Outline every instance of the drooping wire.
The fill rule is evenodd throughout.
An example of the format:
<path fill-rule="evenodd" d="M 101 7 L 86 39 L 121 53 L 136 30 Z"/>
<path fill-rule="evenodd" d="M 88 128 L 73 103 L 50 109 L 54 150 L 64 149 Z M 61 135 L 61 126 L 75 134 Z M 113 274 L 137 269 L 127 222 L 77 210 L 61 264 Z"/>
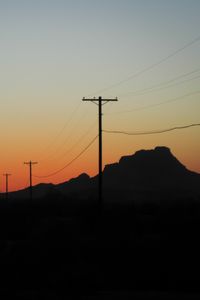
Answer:
<path fill-rule="evenodd" d="M 154 68 L 165 62 L 171 58 L 175 56 L 187 48 L 200 41 L 200 36 L 197 37 L 183 46 L 174 51 L 167 56 L 160 60 L 143 69 L 142 70 L 130 75 L 124 79 L 108 86 L 95 92 L 89 94 L 86 96 L 91 96 L 106 91 L 123 84 L 124 83 L 131 80 L 132 79 L 137 77 Z"/>
<path fill-rule="evenodd" d="M 127 110 L 116 112 L 104 114 L 107 115 L 112 115 L 123 114 L 130 113 L 136 111 L 144 110 L 155 107 L 163 105 L 170 103 L 175 102 L 179 100 L 185 99 L 185 98 L 199 94 L 200 94 L 200 90 L 193 92 L 185 94 L 186 95 L 176 97 L 162 102 L 157 103 L 144 106 L 143 107 L 135 108 L 128 110 Z"/>
<path fill-rule="evenodd" d="M 73 135 L 74 130 L 84 119 L 88 114 L 87 110 L 78 120 L 74 126 L 72 128 L 69 134 L 67 135 L 62 143 L 62 145 L 61 143 L 57 149 L 57 152 L 61 150 L 66 144 L 69 140 L 70 136 Z"/>
<path fill-rule="evenodd" d="M 194 123 L 196 124 L 191 124 L 182 126 L 178 126 L 165 129 L 159 130 L 148 131 L 138 132 L 119 131 L 115 130 L 103 130 L 103 132 L 112 134 L 116 134 L 133 135 L 137 136 L 140 135 L 146 135 L 155 134 L 159 134 L 176 130 L 179 130 L 194 127 L 200 126 L 200 123 Z"/>
<path fill-rule="evenodd" d="M 88 150 L 92 145 L 95 141 L 97 139 L 98 135 L 96 136 L 94 136 L 96 137 L 92 139 L 92 140 L 80 153 L 68 163 L 64 166 L 56 171 L 51 173 L 50 174 L 41 176 L 35 175 L 32 177 L 41 178 L 47 178 L 55 175 L 59 173 L 68 167 L 73 163 Z"/>
<path fill-rule="evenodd" d="M 84 114 L 83 113 L 79 119 L 78 117 L 78 121 L 73 125 L 71 130 L 65 138 L 64 141 L 57 146 L 56 149 L 54 149 L 53 153 L 49 154 L 46 158 L 42 159 L 42 161 L 47 161 L 56 156 L 57 158 L 57 153 L 60 152 L 61 149 L 65 146 L 69 139 L 72 134 L 73 134 L 74 130 L 77 126 L 87 115 L 88 114 L 87 111 Z"/>
<path fill-rule="evenodd" d="M 45 149 L 45 152 L 51 148 L 62 134 L 69 124 L 76 113 L 79 110 L 81 103 L 80 101 L 78 104 L 72 112 L 70 116 L 67 121 L 66 121 L 64 125 L 56 135 Z"/>
<path fill-rule="evenodd" d="M 82 140 L 84 140 L 84 139 L 91 131 L 94 127 L 95 124 L 97 123 L 95 119 L 95 122 L 93 122 L 85 133 L 85 134 L 82 135 L 70 148 L 61 155 L 58 157 L 63 157 L 70 153 L 77 145 L 79 145 Z"/>

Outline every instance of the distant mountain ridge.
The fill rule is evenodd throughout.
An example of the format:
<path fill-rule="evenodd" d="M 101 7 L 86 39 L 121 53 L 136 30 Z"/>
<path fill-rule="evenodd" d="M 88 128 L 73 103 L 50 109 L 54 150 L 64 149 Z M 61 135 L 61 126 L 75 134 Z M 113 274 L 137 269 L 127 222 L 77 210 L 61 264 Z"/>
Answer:
<path fill-rule="evenodd" d="M 112 165 L 107 165 L 104 170 L 104 180 L 105 184 L 109 186 L 113 182 L 125 185 L 133 185 L 143 187 L 147 186 L 150 187 L 169 187 L 175 184 L 175 186 L 179 185 L 183 180 L 188 180 L 192 176 L 200 176 L 199 174 L 190 171 L 173 156 L 169 148 L 165 147 L 157 147 L 152 150 L 142 150 L 138 151 L 134 154 L 129 156 L 123 156 L 119 161 L 119 162 Z"/>
<path fill-rule="evenodd" d="M 124 195 L 128 196 L 129 198 L 136 194 L 141 196 L 147 192 L 171 193 L 175 195 L 182 194 L 180 195 L 189 194 L 198 194 L 200 190 L 200 174 L 190 171 L 180 162 L 177 159 L 171 152 L 169 148 L 160 146 L 150 150 L 141 150 L 132 155 L 124 156 L 116 163 L 105 166 L 103 178 L 105 191 L 112 190 L 112 192 L 116 191 L 121 192 L 120 197 Z"/>
<path fill-rule="evenodd" d="M 187 192 L 192 194 L 200 192 L 200 174 L 188 170 L 171 152 L 169 148 L 159 146 L 154 149 L 148 150 L 139 150 L 132 155 L 124 156 L 116 163 L 106 165 L 103 171 L 103 185 L 105 197 L 110 197 L 113 195 L 119 198 L 124 196 L 129 198 L 139 193 L 141 194 L 147 191 L 173 191 L 173 193 L 183 193 Z M 49 184 L 39 184 L 33 188 L 35 197 L 41 197 L 48 193 L 49 194 L 53 191 L 66 196 L 84 198 L 95 196 L 97 194 L 98 182 L 98 175 L 94 177 L 90 177 L 84 173 L 77 177 L 73 178 L 66 182 L 57 185 Z M 12 194 L 18 198 L 28 194 L 27 189 Z"/>

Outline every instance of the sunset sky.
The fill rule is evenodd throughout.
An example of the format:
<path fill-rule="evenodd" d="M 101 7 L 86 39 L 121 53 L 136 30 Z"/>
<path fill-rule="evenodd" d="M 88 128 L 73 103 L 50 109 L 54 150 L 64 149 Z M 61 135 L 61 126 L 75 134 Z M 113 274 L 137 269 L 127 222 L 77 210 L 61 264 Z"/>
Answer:
<path fill-rule="evenodd" d="M 118 97 L 118 102 L 104 105 L 103 128 L 110 130 L 139 131 L 157 130 L 200 122 L 200 39 L 194 40 L 200 37 L 200 0 L 194 0 L 48 0 L 0 0 L 0 110 L 1 140 L 0 173 L 13 173 L 10 179 L 10 190 L 22 189 L 28 185 L 28 166 L 24 165 L 24 161 L 38 161 L 33 170 L 34 175 L 45 176 L 63 167 L 81 152 L 98 133 L 98 109 L 95 104 L 82 102 L 82 97 Z M 129 155 L 140 149 L 150 149 L 160 145 L 170 147 L 173 154 L 188 168 L 200 173 L 200 126 L 156 135 L 131 136 L 103 133 L 103 164 L 117 162 L 122 155 Z M 34 184 L 41 182 L 60 183 L 85 172 L 92 176 L 98 173 L 98 139 L 78 160 L 57 175 L 43 179 L 34 178 Z M 0 191 L 5 191 L 5 178 L 1 176 Z M 155 106 L 158 102 L 163 104 Z"/>

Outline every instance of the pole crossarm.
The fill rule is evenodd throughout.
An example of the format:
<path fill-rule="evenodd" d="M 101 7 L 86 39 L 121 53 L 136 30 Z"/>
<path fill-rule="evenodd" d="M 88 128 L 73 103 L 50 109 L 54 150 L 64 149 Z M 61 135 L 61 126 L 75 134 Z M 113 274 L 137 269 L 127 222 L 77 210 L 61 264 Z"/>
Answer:
<path fill-rule="evenodd" d="M 31 163 L 31 165 L 36 164 L 38 164 L 38 162 L 34 162 L 30 161 L 28 162 L 24 162 L 24 164 L 26 164 L 30 165 Z"/>
<path fill-rule="evenodd" d="M 108 99 L 100 97 L 96 98 L 95 97 L 93 98 L 87 98 L 83 97 L 82 101 L 86 101 L 95 102 L 93 101 L 99 102 L 101 100 L 103 102 L 118 101 L 118 100 L 117 96 L 116 98 L 112 98 Z"/>

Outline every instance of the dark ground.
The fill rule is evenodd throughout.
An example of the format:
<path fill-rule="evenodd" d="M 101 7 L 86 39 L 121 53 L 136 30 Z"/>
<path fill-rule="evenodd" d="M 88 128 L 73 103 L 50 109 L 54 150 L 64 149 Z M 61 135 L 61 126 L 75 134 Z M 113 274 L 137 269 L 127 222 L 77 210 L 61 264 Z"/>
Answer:
<path fill-rule="evenodd" d="M 73 205 L 73 200 L 57 198 L 56 195 L 42 200 L 37 200 L 31 205 L 29 201 L 0 200 L 0 271 L 1 275 L 0 290 L 1 299 L 77 299 L 127 299 L 131 297 L 135 299 L 176 299 L 179 295 L 181 299 L 200 299 L 200 248 L 199 244 L 200 228 L 200 200 L 191 198 L 165 201 L 148 202 L 148 199 L 141 204 L 123 205 L 106 205 L 100 217 L 95 205 L 96 201 L 92 199 L 86 203 Z"/>

